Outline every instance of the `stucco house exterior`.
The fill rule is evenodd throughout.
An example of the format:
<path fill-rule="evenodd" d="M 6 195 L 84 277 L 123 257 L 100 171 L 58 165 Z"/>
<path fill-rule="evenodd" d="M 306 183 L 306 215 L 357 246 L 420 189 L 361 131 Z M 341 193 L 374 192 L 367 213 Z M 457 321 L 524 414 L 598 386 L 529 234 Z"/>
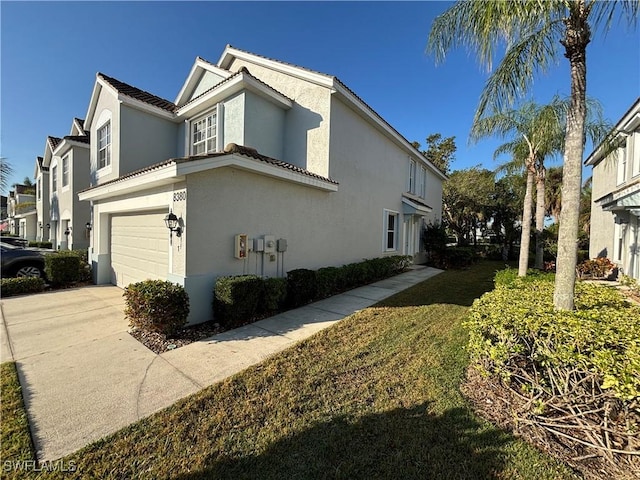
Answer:
<path fill-rule="evenodd" d="M 49 212 L 50 201 L 49 188 L 50 184 L 49 175 L 49 168 L 44 166 L 44 158 L 40 156 L 36 158 L 34 173 L 34 177 L 36 190 L 36 214 L 37 224 L 35 241 L 48 241 L 50 233 Z"/>
<path fill-rule="evenodd" d="M 112 283 L 122 287 L 147 278 L 165 279 L 183 285 L 191 298 L 191 323 L 212 319 L 212 293 L 216 278 L 223 275 L 253 274 L 283 277 L 290 269 L 335 266 L 368 258 L 399 254 L 416 255 L 421 251 L 420 235 L 423 222 L 441 219 L 442 182 L 447 178 L 403 137 L 338 78 L 227 46 L 216 65 L 198 57 L 173 103 L 100 73 L 97 77 L 84 124 L 90 135 L 90 187 L 78 193 L 80 199 L 92 205 L 90 256 L 97 284 Z M 179 231 L 169 232 L 164 219 L 171 213 L 178 218 Z"/>
<path fill-rule="evenodd" d="M 593 167 L 590 249 L 590 257 L 606 256 L 614 261 L 624 273 L 640 280 L 640 97 L 622 117 L 615 126 L 615 150 L 607 155 L 602 145 L 598 148 L 586 159 L 585 164 Z"/>
<path fill-rule="evenodd" d="M 34 188 L 28 185 L 16 184 L 13 190 L 9 191 L 8 202 L 8 208 L 9 232 L 27 240 L 35 240 L 37 223 L 36 214 L 36 206 Z"/>
<path fill-rule="evenodd" d="M 47 138 L 41 167 L 48 169 L 49 184 L 48 189 L 49 198 L 48 215 L 45 215 L 44 203 L 42 221 L 44 225 L 46 240 L 51 241 L 54 249 L 86 249 L 89 245 L 89 233 L 85 225 L 91 221 L 90 204 L 78 200 L 77 192 L 90 186 L 89 136 L 84 129 L 83 120 L 76 118 L 72 122 L 70 134 L 61 138 L 51 136 Z"/>

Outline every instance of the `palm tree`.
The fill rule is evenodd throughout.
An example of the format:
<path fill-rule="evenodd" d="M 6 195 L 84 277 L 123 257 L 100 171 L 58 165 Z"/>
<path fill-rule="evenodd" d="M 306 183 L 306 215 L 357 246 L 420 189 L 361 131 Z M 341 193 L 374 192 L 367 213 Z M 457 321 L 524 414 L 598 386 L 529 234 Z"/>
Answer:
<path fill-rule="evenodd" d="M 471 139 L 476 141 L 481 138 L 496 134 L 501 137 L 510 136 L 513 140 L 500 146 L 496 151 L 494 157 L 506 152 L 513 153 L 513 160 L 506 165 L 507 170 L 517 170 L 524 166 L 527 178 L 522 220 L 521 244 L 519 262 L 519 276 L 526 276 L 529 256 L 529 244 L 533 203 L 533 188 L 535 183 L 537 193 L 535 215 L 536 235 L 536 268 L 543 269 L 543 243 L 542 234 L 544 226 L 544 191 L 546 169 L 544 163 L 545 158 L 560 151 L 564 137 L 564 108 L 561 100 L 556 96 L 549 105 L 540 106 L 531 101 L 525 103 L 517 109 L 510 109 L 477 119 L 472 127 Z"/>
<path fill-rule="evenodd" d="M 571 101 L 568 111 L 564 149 L 562 198 L 563 202 L 560 219 L 557 266 L 554 294 L 554 308 L 566 310 L 573 310 L 576 273 L 578 224 L 586 109 L 586 49 L 591 39 L 592 27 L 606 31 L 619 11 L 631 24 L 635 23 L 640 7 L 638 0 L 601 1 L 593 0 L 563 0 L 551 1 L 525 0 L 514 2 L 479 0 L 462 0 L 435 19 L 429 37 L 427 49 L 435 54 L 437 60 L 443 60 L 447 51 L 458 46 L 465 46 L 477 52 L 480 62 L 490 70 L 495 53 L 506 44 L 506 51 L 502 60 L 485 85 L 476 114 L 476 119 L 480 119 L 489 105 L 497 112 L 509 106 L 531 86 L 535 73 L 548 71 L 557 61 L 561 45 L 570 67 Z"/>
<path fill-rule="evenodd" d="M 545 209 L 546 215 L 553 218 L 554 223 L 558 223 L 561 206 L 562 167 L 552 167 L 548 169 L 546 176 L 545 203 Z"/>
<path fill-rule="evenodd" d="M 14 172 L 11 166 L 8 162 L 5 157 L 0 157 L 0 190 L 5 190 L 8 185 L 8 177 Z"/>

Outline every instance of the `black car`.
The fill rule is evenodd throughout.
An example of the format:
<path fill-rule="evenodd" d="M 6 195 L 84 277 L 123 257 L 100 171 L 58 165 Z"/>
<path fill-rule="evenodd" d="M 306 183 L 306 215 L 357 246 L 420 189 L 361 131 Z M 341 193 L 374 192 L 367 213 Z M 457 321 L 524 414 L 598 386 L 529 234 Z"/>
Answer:
<path fill-rule="evenodd" d="M 26 247 L 28 244 L 28 240 L 18 237 L 0 236 L 0 242 L 8 244 L 19 247 Z"/>
<path fill-rule="evenodd" d="M 0 242 L 1 268 L 1 274 L 3 278 L 10 277 L 44 277 L 44 256 L 39 252 L 34 250 L 26 249 Z"/>

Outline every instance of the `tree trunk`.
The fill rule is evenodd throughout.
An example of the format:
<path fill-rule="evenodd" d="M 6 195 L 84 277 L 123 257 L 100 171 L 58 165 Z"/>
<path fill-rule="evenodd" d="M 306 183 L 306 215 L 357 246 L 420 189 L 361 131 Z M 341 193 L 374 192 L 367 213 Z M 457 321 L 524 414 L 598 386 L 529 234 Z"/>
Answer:
<path fill-rule="evenodd" d="M 539 166 L 536 175 L 536 211 L 535 216 L 536 220 L 535 235 L 536 245 L 535 264 L 535 268 L 541 270 L 544 268 L 544 243 L 543 236 L 545 213 L 545 192 L 546 170 L 544 166 Z"/>
<path fill-rule="evenodd" d="M 534 173 L 528 163 L 526 170 L 527 172 L 527 177 L 523 211 L 522 220 L 522 229 L 520 247 L 519 261 L 518 276 L 525 276 L 528 268 L 529 250 L 531 231 L 531 219 L 532 215 L 533 199 Z"/>
<path fill-rule="evenodd" d="M 586 47 L 589 42 L 590 34 L 587 18 L 588 13 L 583 0 L 570 6 L 569 16 L 565 21 L 566 26 L 565 37 L 561 42 L 565 48 L 565 56 L 569 59 L 571 79 L 571 103 L 567 118 L 563 172 L 563 179 L 561 192 L 562 202 L 559 225 L 558 248 L 554 294 L 554 308 L 558 310 L 572 310 L 574 306 L 574 294 L 576 273 L 580 196 L 582 181 L 582 160 L 584 145 L 584 126 L 586 114 Z"/>

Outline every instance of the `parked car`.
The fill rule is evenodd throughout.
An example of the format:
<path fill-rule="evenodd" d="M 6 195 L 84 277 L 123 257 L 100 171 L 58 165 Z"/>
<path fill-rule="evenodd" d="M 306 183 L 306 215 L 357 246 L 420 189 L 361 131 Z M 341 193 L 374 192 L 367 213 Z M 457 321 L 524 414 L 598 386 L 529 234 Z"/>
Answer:
<path fill-rule="evenodd" d="M 14 246 L 0 241 L 1 269 L 1 274 L 3 278 L 8 277 L 44 277 L 44 258 L 43 254 L 37 251 Z"/>
<path fill-rule="evenodd" d="M 0 236 L 0 242 L 6 243 L 14 246 L 21 247 L 26 247 L 28 244 L 28 240 L 18 237 Z"/>

